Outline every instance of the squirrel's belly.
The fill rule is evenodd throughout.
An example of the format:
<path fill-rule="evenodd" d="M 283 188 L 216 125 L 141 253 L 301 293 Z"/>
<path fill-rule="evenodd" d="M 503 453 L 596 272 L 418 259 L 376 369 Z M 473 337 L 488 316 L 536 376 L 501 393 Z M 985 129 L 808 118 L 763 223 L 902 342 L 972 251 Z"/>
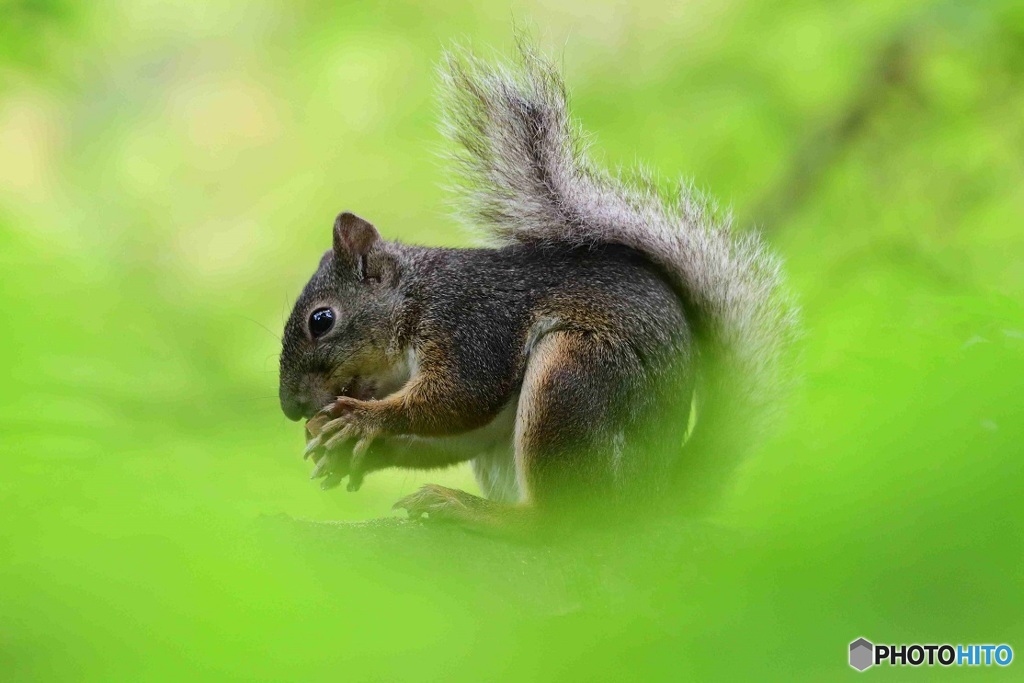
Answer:
<path fill-rule="evenodd" d="M 489 499 L 509 503 L 518 503 L 521 499 L 521 488 L 518 483 L 514 457 L 513 435 L 518 401 L 517 393 L 488 425 L 457 438 L 471 439 L 477 454 L 472 463 L 474 474 L 483 494 Z"/>

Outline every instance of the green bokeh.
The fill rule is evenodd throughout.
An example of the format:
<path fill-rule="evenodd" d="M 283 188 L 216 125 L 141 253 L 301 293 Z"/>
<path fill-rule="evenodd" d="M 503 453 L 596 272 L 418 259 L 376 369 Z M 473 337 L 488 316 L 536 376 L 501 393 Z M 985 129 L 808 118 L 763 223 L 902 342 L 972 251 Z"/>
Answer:
<path fill-rule="evenodd" d="M 858 636 L 889 642 L 1007 642 L 1024 658 L 1024 306 L 1024 12 L 1019 2 L 847 3 L 737 1 L 500 3 L 84 2 L 0 2 L 0 614 L 0 677 L 4 680 L 307 680 L 323 676 L 355 680 L 830 680 L 850 675 L 845 647 Z M 807 319 L 802 384 L 778 436 L 745 465 L 714 519 L 616 544 L 510 552 L 495 542 L 389 526 L 351 547 L 328 527 L 290 522 L 387 516 L 391 502 L 426 480 L 474 488 L 468 470 L 373 475 L 358 494 L 324 493 L 306 479 L 299 428 L 282 417 L 276 402 L 276 336 L 293 298 L 327 246 L 332 216 L 349 208 L 373 220 L 388 237 L 429 244 L 464 244 L 467 238 L 449 217 L 434 98 L 436 61 L 451 40 L 508 53 L 514 24 L 525 25 L 564 65 L 575 108 L 608 166 L 645 161 L 664 175 L 691 177 L 732 206 L 741 225 L 760 224 L 784 254 Z M 1018 660 L 1007 670 L 871 671 L 881 677 L 1020 678 Z"/>

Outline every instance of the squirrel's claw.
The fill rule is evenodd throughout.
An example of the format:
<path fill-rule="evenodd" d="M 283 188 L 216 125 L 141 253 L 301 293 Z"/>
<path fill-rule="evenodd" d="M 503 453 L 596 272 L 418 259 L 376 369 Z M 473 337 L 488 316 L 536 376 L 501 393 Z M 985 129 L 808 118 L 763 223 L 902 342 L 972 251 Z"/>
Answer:
<path fill-rule="evenodd" d="M 325 479 L 321 483 L 321 489 L 328 490 L 334 488 L 339 485 L 341 481 L 350 471 L 338 453 L 324 453 L 319 458 L 310 476 L 312 480 L 323 478 Z"/>
<path fill-rule="evenodd" d="M 308 438 L 304 458 L 321 454 L 311 474 L 311 479 L 325 478 L 321 485 L 324 490 L 336 487 L 346 475 L 350 478 L 346 489 L 351 492 L 359 489 L 363 481 L 366 452 L 379 433 L 366 410 L 361 407 L 363 403 L 349 397 L 340 397 L 316 414 L 307 424 Z M 353 440 L 357 441 L 350 453 L 342 453 L 344 444 Z"/>
<path fill-rule="evenodd" d="M 346 489 L 350 492 L 358 491 L 362 483 L 364 474 L 362 468 L 366 455 L 366 453 L 373 441 L 374 436 L 366 436 L 358 441 L 353 448 L 350 464 L 350 472 L 349 483 Z"/>
<path fill-rule="evenodd" d="M 316 436 L 307 443 L 303 456 L 304 460 L 309 458 L 321 445 L 322 440 L 321 436 Z"/>
<path fill-rule="evenodd" d="M 339 471 L 336 471 L 329 474 L 320 484 L 321 489 L 326 491 L 334 488 L 338 486 L 344 478 L 345 474 Z"/>
<path fill-rule="evenodd" d="M 317 479 L 325 476 L 329 474 L 331 470 L 331 466 L 333 458 L 328 454 L 324 454 L 316 463 L 310 475 L 310 479 Z"/>
<path fill-rule="evenodd" d="M 339 423 L 341 427 L 338 432 L 330 436 L 324 444 L 324 448 L 329 451 L 356 435 L 355 434 L 355 427 L 343 418 L 328 423 L 324 426 L 324 430 L 321 436 L 332 430 L 335 423 Z"/>

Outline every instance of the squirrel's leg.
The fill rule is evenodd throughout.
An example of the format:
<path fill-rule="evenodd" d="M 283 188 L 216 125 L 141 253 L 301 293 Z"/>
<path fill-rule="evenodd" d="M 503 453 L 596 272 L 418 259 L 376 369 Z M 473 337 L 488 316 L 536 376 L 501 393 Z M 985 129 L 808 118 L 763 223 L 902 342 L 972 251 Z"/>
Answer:
<path fill-rule="evenodd" d="M 539 341 L 528 363 L 518 408 L 515 436 L 515 462 L 518 482 L 524 501 L 541 510 L 562 513 L 582 507 L 589 510 L 606 506 L 621 490 L 631 418 L 647 409 L 646 370 L 629 344 L 585 332 L 562 331 L 549 334 Z"/>
<path fill-rule="evenodd" d="M 557 332 L 545 336 L 531 352 L 519 399 L 514 436 L 516 474 L 520 490 L 520 503 L 513 505 L 490 501 L 456 490 L 429 484 L 394 505 L 408 510 L 411 516 L 423 515 L 453 521 L 474 530 L 509 535 L 529 534 L 548 516 L 554 522 L 559 512 L 574 504 L 606 501 L 616 482 L 617 459 L 623 455 L 622 432 L 623 420 L 644 373 L 632 351 L 609 345 L 585 333 Z"/>

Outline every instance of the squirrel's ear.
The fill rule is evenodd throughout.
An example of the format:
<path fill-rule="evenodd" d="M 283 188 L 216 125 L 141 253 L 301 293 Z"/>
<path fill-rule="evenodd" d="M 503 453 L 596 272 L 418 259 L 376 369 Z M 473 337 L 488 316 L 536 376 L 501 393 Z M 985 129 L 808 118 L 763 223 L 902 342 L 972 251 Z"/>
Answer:
<path fill-rule="evenodd" d="M 343 212 L 337 216 L 333 230 L 333 248 L 336 255 L 341 258 L 358 260 L 365 256 L 380 238 L 378 231 L 372 224 L 350 212 Z"/>

